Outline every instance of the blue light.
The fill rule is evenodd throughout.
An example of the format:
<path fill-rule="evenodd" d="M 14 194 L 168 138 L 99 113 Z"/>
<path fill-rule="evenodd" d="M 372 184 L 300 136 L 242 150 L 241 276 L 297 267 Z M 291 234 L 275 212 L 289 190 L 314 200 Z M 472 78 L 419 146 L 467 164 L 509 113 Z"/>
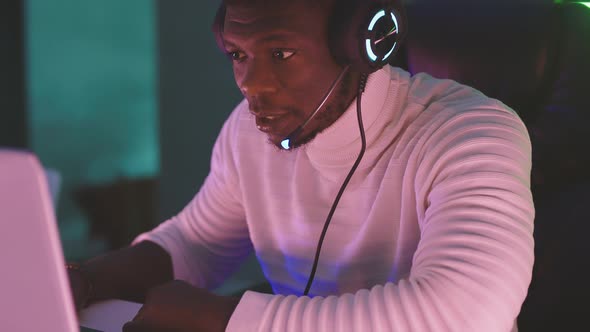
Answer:
<path fill-rule="evenodd" d="M 290 143 L 290 139 L 286 138 L 288 139 L 284 139 L 281 143 L 282 148 L 283 146 L 283 149 L 288 150 L 291 148 Z"/>
<path fill-rule="evenodd" d="M 377 54 L 376 56 L 372 49 L 372 43 L 370 39 L 366 39 L 366 47 L 367 53 L 369 57 L 372 61 L 376 61 L 377 59 Z"/>
<path fill-rule="evenodd" d="M 395 42 L 391 49 L 385 56 L 383 59 L 384 61 L 388 59 L 390 57 L 394 50 L 397 44 L 397 42 Z"/>
<path fill-rule="evenodd" d="M 386 15 L 384 10 L 381 10 L 374 16 L 369 26 L 369 31 L 372 31 L 374 27 L 379 19 Z"/>

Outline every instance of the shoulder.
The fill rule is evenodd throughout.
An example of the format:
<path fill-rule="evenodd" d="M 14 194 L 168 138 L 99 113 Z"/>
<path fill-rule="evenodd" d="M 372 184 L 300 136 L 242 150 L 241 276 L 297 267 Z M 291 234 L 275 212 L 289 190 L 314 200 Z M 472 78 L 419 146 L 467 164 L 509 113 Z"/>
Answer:
<path fill-rule="evenodd" d="M 243 99 L 232 111 L 226 120 L 223 126 L 222 131 L 226 131 L 236 133 L 247 123 L 248 111 L 248 103 L 246 99 Z"/>
<path fill-rule="evenodd" d="M 435 106 L 438 108 L 453 109 L 457 112 L 466 111 L 472 109 L 494 109 L 515 114 L 515 112 L 498 100 L 488 97 L 478 90 L 474 88 L 467 86 L 450 79 L 441 79 L 435 78 L 425 73 L 419 73 L 409 78 L 408 102 L 430 107 Z"/>
<path fill-rule="evenodd" d="M 506 126 L 512 127 L 516 130 L 526 133 L 526 127 L 515 111 L 500 101 L 486 96 L 481 92 L 473 88 L 448 79 L 438 79 L 424 73 L 419 73 L 408 79 L 407 100 L 406 108 L 419 108 L 421 111 L 416 120 L 420 126 L 427 128 L 434 134 L 447 127 L 457 129 L 457 127 L 468 128 L 486 128 L 486 123 L 492 122 Z"/>
<path fill-rule="evenodd" d="M 232 111 L 224 122 L 213 147 L 213 160 L 217 159 L 222 156 L 234 155 L 236 151 L 236 145 L 240 140 L 240 133 L 246 122 L 244 118 L 248 111 L 248 105 L 246 100 L 244 99 Z"/>
<path fill-rule="evenodd" d="M 224 141 L 234 146 L 238 145 L 245 140 L 250 141 L 253 139 L 260 139 L 260 133 L 256 128 L 252 116 L 249 112 L 249 108 L 247 100 L 243 99 L 233 110 L 225 121 L 218 137 L 217 141 Z"/>
<path fill-rule="evenodd" d="M 528 163 L 531 151 L 531 145 L 529 135 L 526 127 L 515 111 L 500 101 L 489 97 L 477 90 L 452 80 L 435 78 L 427 74 L 420 73 L 407 78 L 406 82 L 407 86 L 402 119 L 406 118 L 408 125 L 405 131 L 405 141 L 408 145 L 413 147 L 412 151 L 418 160 L 435 162 L 445 155 L 460 153 L 463 157 L 455 160 L 467 158 L 468 154 L 491 155 L 499 152 L 504 153 L 514 153 L 523 159 L 523 163 Z"/>
<path fill-rule="evenodd" d="M 237 163 L 243 163 L 252 159 L 267 153 L 270 149 L 265 134 L 258 130 L 253 115 L 250 114 L 248 102 L 245 98 L 235 107 L 226 120 L 218 136 L 213 150 L 213 154 L 222 155 L 227 158 L 229 157 Z"/>

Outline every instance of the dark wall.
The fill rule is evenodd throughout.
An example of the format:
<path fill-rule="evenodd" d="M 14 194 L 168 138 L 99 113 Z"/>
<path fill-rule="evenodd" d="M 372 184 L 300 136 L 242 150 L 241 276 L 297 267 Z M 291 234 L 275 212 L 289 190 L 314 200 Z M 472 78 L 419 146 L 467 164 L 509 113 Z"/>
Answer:
<path fill-rule="evenodd" d="M 28 146 L 27 123 L 25 108 L 25 84 L 24 53 L 24 28 L 23 1 L 19 0 L 0 1 L 0 92 L 0 146 L 7 146 L 24 148 Z"/>
<path fill-rule="evenodd" d="M 159 92 L 161 173 L 160 180 L 160 216 L 163 220 L 177 213 L 194 196 L 208 172 L 211 149 L 217 135 L 224 121 L 235 105 L 241 100 L 241 96 L 233 80 L 230 63 L 217 48 L 210 27 L 218 5 L 217 1 L 180 0 L 176 1 L 159 0 L 157 3 L 159 44 Z"/>

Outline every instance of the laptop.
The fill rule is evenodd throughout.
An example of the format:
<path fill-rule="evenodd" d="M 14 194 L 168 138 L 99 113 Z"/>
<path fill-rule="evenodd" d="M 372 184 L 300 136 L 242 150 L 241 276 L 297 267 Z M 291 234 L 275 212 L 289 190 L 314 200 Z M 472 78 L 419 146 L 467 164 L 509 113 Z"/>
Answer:
<path fill-rule="evenodd" d="M 117 300 L 103 302 L 92 306 L 80 313 L 80 326 L 78 321 L 70 290 L 63 254 L 47 178 L 44 171 L 35 155 L 24 151 L 0 149 L 0 268 L 0 331 L 121 331 L 122 325 L 133 318 L 141 304 Z"/>

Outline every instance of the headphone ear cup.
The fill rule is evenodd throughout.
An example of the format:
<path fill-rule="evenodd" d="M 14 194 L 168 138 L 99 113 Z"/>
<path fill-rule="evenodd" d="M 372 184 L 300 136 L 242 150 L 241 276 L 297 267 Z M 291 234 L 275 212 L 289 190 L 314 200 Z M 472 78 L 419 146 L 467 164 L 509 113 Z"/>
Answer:
<path fill-rule="evenodd" d="M 395 54 L 401 43 L 406 32 L 405 15 L 400 1 L 389 2 L 358 0 L 342 0 L 336 2 L 328 30 L 328 39 L 331 52 L 335 60 L 342 66 L 350 65 L 352 69 L 362 73 L 369 74 L 385 66 Z M 386 27 L 388 31 L 397 24 L 396 33 L 390 36 L 379 30 Z M 383 36 L 389 36 L 383 40 Z"/>
<path fill-rule="evenodd" d="M 224 44 L 223 39 L 224 24 L 226 13 L 226 7 L 222 0 L 222 2 L 217 11 L 213 22 L 211 28 L 215 38 L 216 43 L 219 48 L 225 55 L 227 51 Z"/>

